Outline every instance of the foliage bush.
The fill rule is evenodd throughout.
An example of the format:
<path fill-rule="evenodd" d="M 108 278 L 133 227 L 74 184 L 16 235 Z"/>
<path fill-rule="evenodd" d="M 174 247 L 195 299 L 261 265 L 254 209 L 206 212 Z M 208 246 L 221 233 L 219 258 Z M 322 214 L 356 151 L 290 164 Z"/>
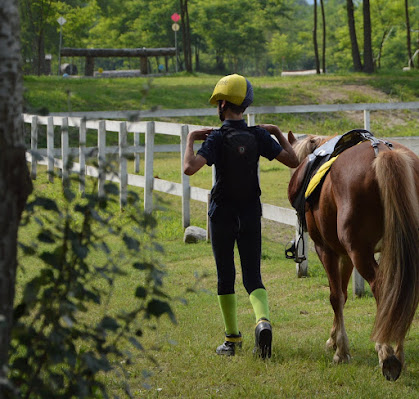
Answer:
<path fill-rule="evenodd" d="M 157 220 L 141 211 L 138 195 L 133 192 L 129 192 L 127 205 L 123 213 L 119 211 L 118 188 L 112 184 L 105 185 L 106 198 L 99 199 L 96 190 L 97 182 L 93 180 L 90 192 L 80 196 L 75 193 L 77 178 L 62 183 L 62 192 L 56 200 L 35 194 L 28 202 L 22 221 L 23 226 L 36 222 L 37 234 L 33 242 L 19 242 L 22 253 L 35 261 L 41 260 L 43 264 L 38 275 L 28 281 L 15 308 L 7 398 L 108 398 L 109 394 L 101 379 L 104 373 L 115 372 L 124 383 L 127 396 L 131 397 L 126 368 L 140 352 L 147 356 L 147 351 L 141 343 L 141 338 L 154 319 L 166 314 L 173 323 L 177 321 L 170 305 L 171 298 L 163 290 L 164 266 L 158 261 L 163 249 L 156 241 L 154 234 Z M 126 274 L 129 268 L 135 269 L 138 283 L 134 293 L 127 292 L 127 308 L 115 311 L 110 305 L 114 285 L 117 278 Z"/>

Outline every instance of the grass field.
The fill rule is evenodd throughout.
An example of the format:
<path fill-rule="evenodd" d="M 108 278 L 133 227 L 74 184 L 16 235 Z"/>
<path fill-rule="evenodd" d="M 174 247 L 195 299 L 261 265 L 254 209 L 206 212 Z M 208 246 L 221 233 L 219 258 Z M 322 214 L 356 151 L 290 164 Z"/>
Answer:
<path fill-rule="evenodd" d="M 327 278 L 313 250 L 309 255 L 309 278 L 297 279 L 293 261 L 284 259 L 284 247 L 294 234 L 293 228 L 267 221 L 263 222 L 262 270 L 265 284 L 268 291 L 274 332 L 273 357 L 265 362 L 252 357 L 254 320 L 248 296 L 241 284 L 241 273 L 238 269 L 236 288 L 239 306 L 239 326 L 244 337 L 243 350 L 234 358 L 218 357 L 214 349 L 223 341 L 223 327 L 217 301 L 215 268 L 210 243 L 184 244 L 180 208 L 180 198 L 160 194 L 166 210 L 156 211 L 158 223 L 156 234 L 165 251 L 159 258 L 165 265 L 166 275 L 163 289 L 170 295 L 177 321 L 175 325 L 166 317 L 153 321 L 141 339 L 146 352 L 139 352 L 137 362 L 128 367 L 133 396 L 137 398 L 327 398 L 416 398 L 419 385 L 419 318 L 416 317 L 406 341 L 406 368 L 398 381 L 390 384 L 381 374 L 373 343 L 369 338 L 375 313 L 375 303 L 368 286 L 365 297 L 353 299 L 351 285 L 345 312 L 347 332 L 349 336 L 352 358 L 351 363 L 337 366 L 332 363 L 332 354 L 325 351 L 325 344 L 332 324 L 333 314 L 330 304 Z M 134 288 L 141 276 L 133 270 L 126 270 L 127 275 L 118 279 L 109 310 L 128 309 L 132 306 Z M 35 191 L 60 201 L 60 183 L 47 183 L 45 174 L 40 173 L 35 183 Z M 38 262 L 27 262 L 22 257 L 19 276 L 18 295 L 25 280 L 39 272 L 42 265 Z M 192 207 L 192 224 L 205 227 L 205 204 L 193 202 Z M 264 172 L 270 164 L 266 163 L 262 168 L 263 187 L 268 198 L 278 192 L 278 202 L 284 202 L 285 186 L 280 189 L 264 182 Z M 102 377 L 112 392 L 123 395 L 123 384 L 120 376 L 109 374 Z M 35 235 L 35 223 L 20 231 L 20 239 L 27 240 Z M 267 171 L 287 181 L 288 170 L 281 169 Z M 187 292 L 196 282 L 196 276 L 207 276 L 199 282 L 195 293 Z M 96 308 L 88 315 L 94 320 L 100 316 L 101 310 Z M 148 356 L 152 357 L 157 363 L 151 362 Z"/>
<path fill-rule="evenodd" d="M 149 79 L 137 78 L 100 79 L 88 78 L 26 77 L 24 81 L 25 91 L 25 107 L 27 112 L 49 112 L 139 110 L 157 108 L 168 109 L 191 108 L 210 108 L 208 100 L 215 84 L 220 77 L 200 74 L 190 76 L 181 74 L 177 76 L 165 76 Z M 251 77 L 255 96 L 254 106 L 354 103 L 419 101 L 419 72 L 412 71 L 407 73 L 387 73 L 370 75 L 360 74 L 288 77 Z M 363 112 L 340 112 L 338 113 L 311 113 L 303 114 L 261 115 L 256 118 L 256 123 L 275 123 L 285 131 L 291 130 L 297 133 L 330 134 L 341 133 L 356 128 L 363 127 Z M 376 111 L 371 114 L 371 130 L 378 136 L 410 136 L 418 134 L 417 127 L 419 111 L 394 111 L 386 112 Z M 218 125 L 215 108 L 213 117 L 196 118 L 190 117 L 164 119 L 168 121 L 183 123 L 202 124 L 211 126 Z"/>
<path fill-rule="evenodd" d="M 309 249 L 309 278 L 297 279 L 294 262 L 284 258 L 284 247 L 293 238 L 294 228 L 263 220 L 262 274 L 268 291 L 274 332 L 273 355 L 269 361 L 252 358 L 254 318 L 248 296 L 241 284 L 241 274 L 238 266 L 236 286 L 239 308 L 239 326 L 244 338 L 243 350 L 233 358 L 218 357 L 214 350 L 223 340 L 223 326 L 217 301 L 215 267 L 210 243 L 184 244 L 181 222 L 181 199 L 168 195 L 159 195 L 166 209 L 155 212 L 158 223 L 156 234 L 165 251 L 159 258 L 165 265 L 166 275 L 163 289 L 170 295 L 177 321 L 175 325 L 166 317 L 153 321 L 141 339 L 146 351 L 138 353 L 137 363 L 128 366 L 133 398 L 230 398 L 234 399 L 273 398 L 408 398 L 417 398 L 419 390 L 419 315 L 415 318 L 405 344 L 406 368 L 397 382 L 388 382 L 381 374 L 373 343 L 369 338 L 375 314 L 375 303 L 368 286 L 364 297 L 353 299 L 351 285 L 344 315 L 352 356 L 350 364 L 333 365 L 332 353 L 324 351 L 333 319 L 327 277 L 315 253 Z M 147 81 L 140 79 L 95 80 L 91 79 L 25 78 L 27 108 L 33 110 L 45 107 L 51 111 L 82 110 L 107 110 L 148 108 L 157 105 L 167 108 L 207 107 L 209 93 L 218 76 L 181 76 L 155 79 L 143 104 L 139 88 Z M 416 72 L 403 75 L 357 75 L 292 78 L 254 78 L 256 106 L 272 105 L 349 102 L 417 101 L 419 97 L 419 76 Z M 320 132 L 353 128 L 358 116 L 352 115 L 339 117 L 306 115 L 302 116 L 278 116 L 276 121 L 284 129 Z M 261 161 L 262 201 L 281 206 L 289 206 L 286 192 L 289 170 L 277 163 Z M 140 276 L 133 270 L 127 270 L 127 275 L 119 279 L 115 287 L 110 309 L 130 308 L 134 289 Z M 156 154 L 154 173 L 163 179 L 180 182 L 180 163 L 178 154 Z M 391 113 L 390 119 L 394 126 L 391 135 L 417 135 L 418 114 L 413 112 Z M 58 180 L 53 184 L 48 183 L 41 166 L 40 173 L 34 184 L 35 193 L 41 193 L 59 201 L 61 188 Z M 39 272 L 42 263 L 20 258 L 17 293 L 19 297 L 25 281 Z M 191 224 L 202 227 L 206 226 L 206 204 L 192 201 Z M 111 392 L 123 396 L 122 379 L 114 373 L 102 377 Z M 205 168 L 192 178 L 191 185 L 209 188 L 211 183 L 211 168 Z M 19 231 L 20 239 L 26 241 L 36 236 L 36 222 Z M 198 282 L 196 293 L 187 291 L 196 284 L 196 276 L 207 276 Z M 91 309 L 92 321 L 99 317 L 101 309 Z M 382 120 L 389 121 L 389 115 L 378 115 Z M 217 124 L 215 117 L 203 123 Z M 388 134 L 388 124 L 379 127 Z M 138 193 L 142 199 L 143 190 L 137 189 Z M 125 215 L 115 208 L 116 215 Z"/>

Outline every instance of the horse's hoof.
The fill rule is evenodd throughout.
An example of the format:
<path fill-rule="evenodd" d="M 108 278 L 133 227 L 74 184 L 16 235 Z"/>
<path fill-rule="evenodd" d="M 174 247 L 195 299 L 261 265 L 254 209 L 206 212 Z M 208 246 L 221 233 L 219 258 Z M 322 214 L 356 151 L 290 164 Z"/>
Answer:
<path fill-rule="evenodd" d="M 402 364 L 396 356 L 392 355 L 387 358 L 383 361 L 382 368 L 382 372 L 386 379 L 390 381 L 396 381 L 400 375 L 401 373 L 402 368 Z"/>
<path fill-rule="evenodd" d="M 335 354 L 333 358 L 333 362 L 336 364 L 346 363 L 350 363 L 350 359 L 351 359 L 349 354 L 344 355 L 343 357 L 336 354 Z"/>

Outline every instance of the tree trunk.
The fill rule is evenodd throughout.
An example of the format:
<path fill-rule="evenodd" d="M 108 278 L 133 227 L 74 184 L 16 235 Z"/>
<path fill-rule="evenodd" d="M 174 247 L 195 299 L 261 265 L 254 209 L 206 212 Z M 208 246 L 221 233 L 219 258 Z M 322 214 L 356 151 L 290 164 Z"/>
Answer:
<path fill-rule="evenodd" d="M 220 73 L 224 73 L 225 71 L 225 66 L 223 54 L 218 50 L 217 49 L 215 54 L 216 64 L 216 71 Z"/>
<path fill-rule="evenodd" d="M 199 41 L 197 38 L 196 41 L 194 48 L 195 48 L 195 70 L 198 71 L 200 70 L 200 56 Z"/>
<path fill-rule="evenodd" d="M 320 74 L 320 66 L 318 49 L 317 38 L 317 0 L 314 0 L 314 18 L 313 37 L 313 41 L 315 58 L 316 70 L 317 74 Z"/>
<path fill-rule="evenodd" d="M 384 44 L 387 38 L 390 34 L 393 28 L 394 27 L 386 27 L 384 31 L 380 42 L 376 60 L 376 65 L 377 69 L 380 69 L 381 67 L 381 60 Z"/>
<path fill-rule="evenodd" d="M 414 65 L 412 57 L 413 57 L 411 47 L 411 41 L 410 28 L 409 11 L 408 0 L 405 0 L 404 4 L 405 6 L 405 12 L 406 26 L 407 42 L 408 62 L 408 66 L 414 69 Z"/>
<path fill-rule="evenodd" d="M 2 0 L 0 19 L 1 32 L 0 39 L 0 178 L 0 379 L 6 378 L 4 367 L 8 365 L 8 356 L 15 290 L 17 259 L 17 233 L 20 220 L 27 198 L 32 189 L 25 157 L 25 149 L 22 125 L 22 85 L 20 67 L 18 0 Z M 0 392 L 0 397 L 4 396 Z"/>
<path fill-rule="evenodd" d="M 37 38 L 37 51 L 36 68 L 36 72 L 37 76 L 40 76 L 43 72 L 45 68 L 44 69 L 45 56 L 45 52 L 44 35 L 43 30 L 41 30 Z"/>
<path fill-rule="evenodd" d="M 326 24 L 325 15 L 324 4 L 324 0 L 320 0 L 322 19 L 322 68 L 322 72 L 326 74 Z"/>
<path fill-rule="evenodd" d="M 370 12 L 370 0 L 363 0 L 363 13 L 364 35 L 364 64 L 363 71 L 369 73 L 374 73 L 374 64 L 372 46 L 372 38 L 371 40 L 372 30 Z"/>
<path fill-rule="evenodd" d="M 181 16 L 182 35 L 183 39 L 183 48 L 184 56 L 185 68 L 188 72 L 192 72 L 192 54 L 190 36 L 189 16 L 188 9 L 188 0 L 180 0 Z"/>
<path fill-rule="evenodd" d="M 188 6 L 188 0 L 185 0 L 186 21 L 186 23 L 187 41 L 188 51 L 188 60 L 189 68 L 186 70 L 191 73 L 193 72 L 192 63 L 192 53 L 191 34 Z"/>
<path fill-rule="evenodd" d="M 352 0 L 347 0 L 347 7 L 348 23 L 352 54 L 353 64 L 354 70 L 358 72 L 362 71 L 362 65 L 359 50 L 356 34 L 355 23 L 354 12 L 354 8 Z"/>

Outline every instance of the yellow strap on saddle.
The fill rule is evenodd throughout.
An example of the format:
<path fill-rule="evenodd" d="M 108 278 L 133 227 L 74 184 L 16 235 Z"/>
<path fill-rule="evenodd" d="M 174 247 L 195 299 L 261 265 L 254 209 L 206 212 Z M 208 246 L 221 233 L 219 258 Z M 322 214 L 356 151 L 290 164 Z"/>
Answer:
<path fill-rule="evenodd" d="M 305 193 L 305 197 L 306 199 L 311 195 L 314 190 L 319 184 L 324 176 L 330 168 L 333 163 L 337 158 L 340 155 L 337 155 L 322 165 L 316 173 L 311 179 L 309 183 Z"/>

